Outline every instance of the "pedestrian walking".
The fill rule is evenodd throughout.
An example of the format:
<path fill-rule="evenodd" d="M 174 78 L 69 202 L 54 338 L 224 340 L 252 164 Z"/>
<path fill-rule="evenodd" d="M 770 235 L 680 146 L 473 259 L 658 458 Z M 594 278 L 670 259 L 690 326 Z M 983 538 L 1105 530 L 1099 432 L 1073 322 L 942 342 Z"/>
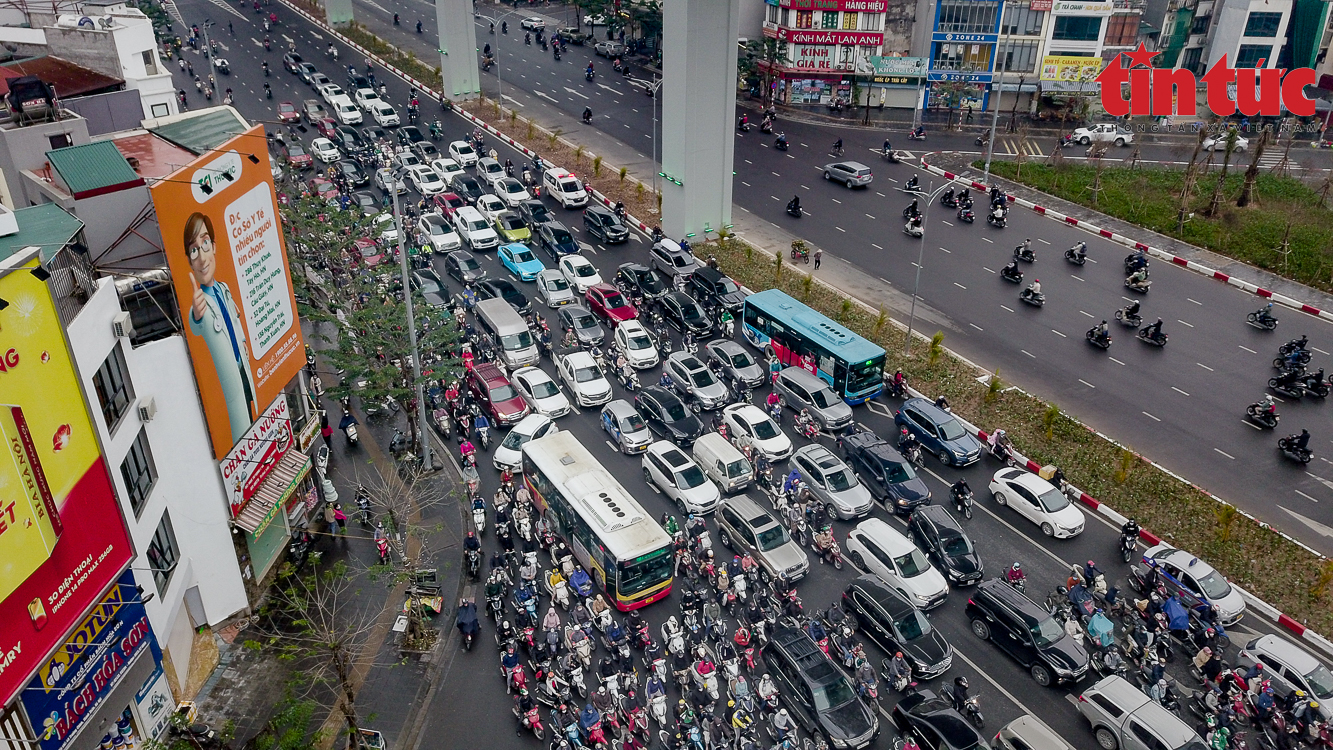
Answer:
<path fill-rule="evenodd" d="M 814 270 L 818 270 L 820 266 L 822 257 L 822 248 L 816 248 L 814 254 L 813 258 L 814 262 Z"/>
<path fill-rule="evenodd" d="M 970 124 L 973 120 L 973 107 L 969 105 L 967 108 L 966 117 L 966 122 Z"/>
<path fill-rule="evenodd" d="M 328 525 L 329 535 L 338 535 L 339 529 L 336 511 L 333 505 L 326 505 L 324 511 L 324 519 Z"/>
<path fill-rule="evenodd" d="M 325 441 L 328 448 L 332 452 L 331 436 L 333 431 L 325 410 L 321 409 L 320 414 L 321 435 Z"/>
<path fill-rule="evenodd" d="M 345 535 L 347 517 L 342 508 L 340 503 L 334 503 L 334 512 L 335 522 L 340 527 L 336 533 L 341 535 Z"/>

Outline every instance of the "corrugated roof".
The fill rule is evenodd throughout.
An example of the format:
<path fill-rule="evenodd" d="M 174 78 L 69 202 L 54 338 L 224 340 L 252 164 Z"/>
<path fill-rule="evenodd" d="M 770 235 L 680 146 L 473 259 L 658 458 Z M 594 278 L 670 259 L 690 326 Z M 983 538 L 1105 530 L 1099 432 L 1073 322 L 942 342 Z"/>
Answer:
<path fill-rule="evenodd" d="M 250 126 L 230 107 L 223 106 L 181 117 L 147 128 L 150 132 L 170 142 L 193 152 L 197 155 L 216 149 L 237 136 L 248 131 Z"/>
<path fill-rule="evenodd" d="M 75 199 L 82 199 L 126 189 L 144 184 L 143 178 L 136 174 L 120 151 L 109 140 L 47 151 L 47 158 Z"/>
<path fill-rule="evenodd" d="M 43 56 L 0 65 L 0 96 L 7 95 L 9 91 L 8 79 L 32 75 L 53 86 L 57 97 L 66 98 L 96 93 L 118 90 L 124 85 L 124 80 L 113 77 L 55 56 Z"/>
<path fill-rule="evenodd" d="M 84 223 L 53 202 L 20 209 L 14 212 L 19 226 L 19 233 L 0 238 L 0 260 L 7 259 L 23 248 L 36 245 L 41 248 L 41 258 L 43 263 L 48 261 L 83 229 Z"/>

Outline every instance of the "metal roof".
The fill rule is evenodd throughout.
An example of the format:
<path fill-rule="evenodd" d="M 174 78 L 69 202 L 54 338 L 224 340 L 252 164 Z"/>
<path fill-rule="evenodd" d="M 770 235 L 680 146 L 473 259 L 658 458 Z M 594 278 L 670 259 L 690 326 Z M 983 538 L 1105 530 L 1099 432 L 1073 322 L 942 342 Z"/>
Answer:
<path fill-rule="evenodd" d="M 0 260 L 6 259 L 26 247 L 39 246 L 41 261 L 46 263 L 83 229 L 84 223 L 53 202 L 20 209 L 14 212 L 20 231 L 11 235 L 0 237 Z"/>
<path fill-rule="evenodd" d="M 130 166 L 126 159 L 111 141 L 101 141 L 82 145 L 57 149 L 47 152 L 47 159 L 75 198 L 82 199 L 143 185 L 144 181 Z"/>
<path fill-rule="evenodd" d="M 7 95 L 9 91 L 8 79 L 29 75 L 37 76 L 40 80 L 53 86 L 57 97 L 65 98 L 117 90 L 123 87 L 125 81 L 55 56 L 43 56 L 0 65 L 0 95 Z"/>
<path fill-rule="evenodd" d="M 148 127 L 148 131 L 172 143 L 199 155 L 218 148 L 235 137 L 248 131 L 250 127 L 231 107 L 222 106 L 193 113 L 184 113 L 180 116 L 166 120 L 158 120 L 158 124 Z M 255 144 L 254 148 L 264 148 L 264 144 Z"/>

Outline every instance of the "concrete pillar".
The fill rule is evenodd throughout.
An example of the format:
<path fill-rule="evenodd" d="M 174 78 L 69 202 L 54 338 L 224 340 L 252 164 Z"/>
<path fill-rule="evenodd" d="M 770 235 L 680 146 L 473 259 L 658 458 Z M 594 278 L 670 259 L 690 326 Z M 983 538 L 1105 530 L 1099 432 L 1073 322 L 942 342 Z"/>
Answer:
<path fill-rule="evenodd" d="M 478 47 L 471 0 L 436 0 L 437 27 L 439 36 L 440 64 L 443 83 L 442 88 L 444 95 L 451 100 L 460 101 L 475 99 L 480 96 L 480 91 Z"/>
<path fill-rule="evenodd" d="M 334 28 L 340 28 L 354 21 L 354 13 L 352 0 L 325 0 L 324 4 L 327 24 Z"/>
<path fill-rule="evenodd" d="M 660 94 L 663 106 L 662 135 L 662 170 L 668 177 L 663 183 L 663 231 L 675 238 L 697 235 L 731 225 L 738 42 L 740 19 L 739 0 L 673 0 L 664 4 L 664 83 Z"/>

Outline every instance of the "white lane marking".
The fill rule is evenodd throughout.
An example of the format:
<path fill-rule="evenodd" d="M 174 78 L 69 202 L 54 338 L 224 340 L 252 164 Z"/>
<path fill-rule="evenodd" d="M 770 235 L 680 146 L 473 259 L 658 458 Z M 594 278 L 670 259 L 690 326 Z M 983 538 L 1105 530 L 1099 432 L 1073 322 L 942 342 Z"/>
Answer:
<path fill-rule="evenodd" d="M 1141 412 L 1141 413 L 1157 422 L 1161 422 L 1161 420 L 1153 415 L 1145 411 Z"/>
<path fill-rule="evenodd" d="M 1295 492 L 1305 498 L 1317 503 L 1318 500 L 1299 490 L 1295 490 Z"/>
<path fill-rule="evenodd" d="M 1263 428 L 1261 426 L 1253 424 L 1253 423 L 1247 420 L 1242 419 L 1241 422 L 1246 425 L 1258 431 L 1262 431 Z"/>
<path fill-rule="evenodd" d="M 985 330 L 978 326 L 973 323 L 969 323 L 969 325 L 979 331 L 983 331 Z"/>
<path fill-rule="evenodd" d="M 1191 298 L 1187 298 L 1187 301 L 1202 306 L 1202 303 L 1195 300 Z"/>
<path fill-rule="evenodd" d="M 832 199 L 834 203 L 841 205 L 841 201 L 837 199 Z"/>
<path fill-rule="evenodd" d="M 1314 351 L 1318 352 L 1322 354 L 1329 355 L 1329 352 L 1323 350 L 1316 347 L 1311 346 L 1310 348 Z"/>
<path fill-rule="evenodd" d="M 1183 395 L 1187 396 L 1191 395 L 1190 394 L 1174 386 L 1171 386 L 1171 389 Z"/>
<path fill-rule="evenodd" d="M 1239 347 L 1240 348 L 1248 352 L 1253 353 L 1257 353 L 1256 351 L 1248 348 L 1242 345 L 1238 345 Z"/>
<path fill-rule="evenodd" d="M 1031 358 L 1036 359 L 1035 355 L 1032 354 L 1023 349 L 1020 349 L 1021 353 L 1022 353 Z"/>
<path fill-rule="evenodd" d="M 1234 456 L 1231 455 L 1215 447 L 1213 450 L 1223 456 L 1231 460 L 1235 460 Z"/>
<path fill-rule="evenodd" d="M 876 249 L 883 250 L 884 248 L 874 243 L 871 243 L 872 247 L 875 247 Z"/>
<path fill-rule="evenodd" d="M 1064 338 L 1067 338 L 1067 335 L 1055 329 L 1051 329 L 1052 332 Z"/>
<path fill-rule="evenodd" d="M 965 290 L 968 288 L 967 287 L 956 282 L 953 284 L 961 289 Z"/>
<path fill-rule="evenodd" d="M 1079 276 L 1074 274 L 1070 274 L 1071 277 L 1081 282 L 1082 282 L 1086 281 Z"/>
<path fill-rule="evenodd" d="M 1009 312 L 1013 313 L 1015 311 L 1014 310 L 1004 305 L 1000 305 L 1001 308 Z"/>
<path fill-rule="evenodd" d="M 983 266 L 983 269 L 993 274 L 996 273 L 996 272 L 988 267 Z"/>
<path fill-rule="evenodd" d="M 1039 237 L 1037 241 L 1047 245 L 1048 245 L 1052 244 L 1048 241 L 1040 238 Z"/>
<path fill-rule="evenodd" d="M 1091 388 L 1095 389 L 1097 387 L 1096 386 L 1084 380 L 1080 379 L 1077 381 Z"/>
<path fill-rule="evenodd" d="M 868 214 L 864 214 L 864 215 L 873 220 L 875 220 L 875 217 L 867 213 Z"/>
<path fill-rule="evenodd" d="M 982 239 L 987 242 L 993 244 L 994 244 L 994 242 L 988 238 L 983 237 Z"/>
<path fill-rule="evenodd" d="M 1108 359 L 1122 366 L 1125 366 L 1125 363 L 1113 357 L 1108 357 Z"/>
<path fill-rule="evenodd" d="M 534 92 L 537 96 L 544 98 L 553 103 L 557 104 L 561 103 L 556 99 L 542 91 L 539 90 Z"/>
<path fill-rule="evenodd" d="M 840 227 L 835 226 L 835 229 L 841 232 L 844 232 L 844 234 L 846 230 Z"/>
<path fill-rule="evenodd" d="M 1094 318 L 1095 316 L 1085 311 L 1080 310 L 1079 312 L 1089 318 Z"/>
<path fill-rule="evenodd" d="M 1177 322 L 1188 327 L 1193 328 L 1196 326 L 1182 320 L 1178 320 Z"/>
<path fill-rule="evenodd" d="M 1203 363 L 1196 363 L 1196 365 L 1210 372 L 1216 371 L 1212 368 L 1202 364 Z"/>
<path fill-rule="evenodd" d="M 939 249 L 949 254 L 952 254 L 952 251 L 948 250 L 947 248 L 941 247 Z"/>
<path fill-rule="evenodd" d="M 952 227 L 954 224 L 945 220 L 941 220 L 941 223 L 945 223 L 944 224 Z"/>
<path fill-rule="evenodd" d="M 580 97 L 585 100 L 589 100 L 589 97 L 576 90 L 569 87 L 563 87 L 566 92 L 576 95 Z"/>

